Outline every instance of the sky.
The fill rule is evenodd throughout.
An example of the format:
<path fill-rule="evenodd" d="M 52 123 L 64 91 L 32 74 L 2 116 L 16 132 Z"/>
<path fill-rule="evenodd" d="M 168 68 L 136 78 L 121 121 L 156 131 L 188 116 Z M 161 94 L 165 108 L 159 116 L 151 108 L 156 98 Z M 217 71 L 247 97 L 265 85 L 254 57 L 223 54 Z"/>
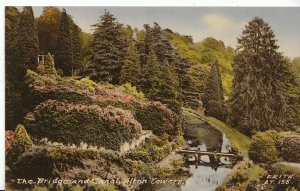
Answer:
<path fill-rule="evenodd" d="M 281 8 L 275 7 L 271 8 L 245 7 L 64 7 L 68 13 L 72 16 L 75 22 L 86 32 L 92 32 L 92 25 L 96 23 L 104 13 L 104 9 L 108 10 L 112 14 L 116 17 L 119 22 L 125 25 L 129 25 L 134 28 L 142 29 L 144 24 L 152 25 L 155 21 L 163 28 L 168 28 L 175 32 L 185 35 L 189 35 L 193 37 L 195 43 L 207 37 L 213 37 L 224 42 L 226 46 L 236 47 L 236 40 L 242 33 L 245 26 L 250 20 L 256 16 L 262 17 L 265 21 L 269 23 L 273 30 L 280 47 L 279 51 L 292 58 L 300 56 L 300 7 Z M 42 12 L 43 7 L 33 7 L 35 17 L 39 17 Z"/>

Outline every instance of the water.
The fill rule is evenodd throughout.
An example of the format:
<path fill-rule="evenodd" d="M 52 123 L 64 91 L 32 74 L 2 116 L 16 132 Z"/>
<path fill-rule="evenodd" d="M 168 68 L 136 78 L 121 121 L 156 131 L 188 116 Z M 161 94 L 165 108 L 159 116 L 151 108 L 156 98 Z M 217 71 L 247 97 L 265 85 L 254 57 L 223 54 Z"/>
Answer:
<path fill-rule="evenodd" d="M 215 168 L 214 168 L 210 166 L 203 166 L 199 165 L 196 169 L 196 167 L 194 164 L 190 164 L 189 167 L 192 174 L 192 178 L 191 176 L 188 180 L 187 178 L 186 184 L 181 187 L 181 191 L 213 191 L 224 181 L 231 170 L 231 168 L 222 167 L 222 166 Z M 223 135 L 222 133 L 222 142 L 220 150 L 222 152 L 230 152 L 228 151 L 232 148 L 231 147 L 227 138 L 224 133 Z M 230 165 L 231 163 L 230 159 L 225 159 L 225 157 L 221 157 L 220 160 L 221 163 Z M 205 143 L 205 142 L 204 142 L 197 147 L 198 149 L 199 147 L 201 151 L 207 151 L 207 147 Z M 209 162 L 209 157 L 207 156 L 201 156 L 201 161 L 208 162 Z"/>
<path fill-rule="evenodd" d="M 220 162 L 226 165 L 227 163 L 227 167 L 221 166 L 208 166 L 210 161 L 208 156 L 201 156 L 201 163 L 196 166 L 193 162 L 189 162 L 185 165 L 190 169 L 192 176 L 187 179 L 186 184 L 180 187 L 181 188 L 175 187 L 162 187 L 155 190 L 162 191 L 209 191 L 213 191 L 224 181 L 231 170 L 232 164 L 229 158 L 221 157 L 219 162 Z M 200 149 L 202 151 L 215 151 L 228 153 L 231 148 L 229 141 L 225 134 L 207 125 L 202 124 L 202 125 L 190 127 L 187 137 L 189 143 L 193 143 L 190 149 L 196 150 Z M 197 146 L 195 143 L 199 143 Z"/>

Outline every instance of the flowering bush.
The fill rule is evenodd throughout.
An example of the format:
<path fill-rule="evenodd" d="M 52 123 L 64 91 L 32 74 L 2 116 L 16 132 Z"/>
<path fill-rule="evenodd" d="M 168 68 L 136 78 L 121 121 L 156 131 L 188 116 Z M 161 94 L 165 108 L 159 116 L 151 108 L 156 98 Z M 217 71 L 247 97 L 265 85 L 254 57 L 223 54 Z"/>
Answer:
<path fill-rule="evenodd" d="M 131 105 L 139 104 L 142 102 L 133 95 L 126 93 L 123 89 L 119 87 L 109 88 L 109 89 L 102 86 L 98 86 L 94 89 L 96 90 L 95 93 L 97 95 L 93 96 L 93 98 L 100 102 L 105 104 L 110 105 L 120 106 L 124 108 L 128 108 L 130 104 Z"/>
<path fill-rule="evenodd" d="M 140 107 L 138 107 L 136 113 L 135 111 L 135 116 L 138 121 L 142 124 L 143 128 L 144 129 L 148 130 L 152 130 L 154 134 L 158 135 L 162 135 L 164 133 L 174 135 L 178 133 L 177 124 L 178 126 L 178 120 L 176 115 L 169 109 L 166 106 L 159 102 L 146 102 Z"/>
<path fill-rule="evenodd" d="M 50 141 L 60 142 L 66 144 L 73 144 L 78 145 L 82 142 L 96 146 L 102 146 L 109 149 L 118 150 L 120 145 L 126 141 L 129 142 L 134 137 L 141 132 L 141 124 L 133 118 L 133 115 L 128 111 L 110 106 L 104 109 L 97 105 L 70 104 L 53 100 L 49 100 L 42 103 L 36 107 L 34 114 L 35 120 L 31 124 L 32 134 L 37 137 L 42 138 L 46 137 Z"/>
<path fill-rule="evenodd" d="M 291 135 L 284 138 L 282 148 L 282 156 L 286 161 L 295 162 L 300 162 L 300 135 L 294 134 L 296 135 Z"/>
<path fill-rule="evenodd" d="M 12 131 L 5 131 L 5 154 L 7 154 L 9 150 L 10 150 L 12 146 L 12 142 L 14 137 L 14 132 Z"/>

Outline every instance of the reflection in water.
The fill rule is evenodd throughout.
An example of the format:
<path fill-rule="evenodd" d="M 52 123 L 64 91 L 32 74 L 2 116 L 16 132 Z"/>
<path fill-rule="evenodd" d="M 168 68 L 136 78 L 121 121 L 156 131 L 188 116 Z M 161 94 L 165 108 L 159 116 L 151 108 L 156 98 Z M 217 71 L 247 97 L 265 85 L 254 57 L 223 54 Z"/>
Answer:
<path fill-rule="evenodd" d="M 180 187 L 170 186 L 164 185 L 159 187 L 157 186 L 152 188 L 148 187 L 144 190 L 168 191 L 214 191 L 225 179 L 231 170 L 231 168 L 227 168 L 232 166 L 231 159 L 227 157 L 220 157 L 217 162 L 213 166 L 210 162 L 215 159 L 206 155 L 202 155 L 200 159 L 199 165 L 195 165 L 195 161 L 190 158 L 190 162 L 187 162 L 186 167 L 189 168 L 192 175 L 191 177 L 187 179 L 186 184 Z M 186 128 L 185 133 L 185 138 L 189 140 L 188 142 L 190 146 L 189 149 L 195 150 L 206 151 L 215 151 L 228 153 L 231 149 L 229 142 L 225 135 L 221 132 L 217 130 L 206 124 L 201 125 L 192 125 Z"/>
<path fill-rule="evenodd" d="M 185 185 L 181 187 L 181 191 L 214 191 L 217 187 L 219 185 L 224 181 L 231 169 L 220 166 L 214 166 L 216 167 L 208 166 L 211 160 L 213 160 L 212 157 L 206 156 L 201 156 L 201 162 L 199 167 L 193 164 L 188 164 L 188 168 L 189 167 L 193 175 L 187 180 Z M 215 151 L 228 152 L 232 149 L 227 138 L 224 134 L 220 132 L 216 132 L 216 130 L 211 127 L 207 128 L 207 126 L 204 127 L 205 130 L 203 130 L 203 126 L 199 127 L 198 125 L 197 129 L 192 130 L 193 132 L 202 131 L 200 132 L 207 131 L 213 136 L 202 136 L 201 138 L 201 133 L 197 133 L 199 136 L 197 138 L 202 143 L 197 146 L 193 145 L 189 148 L 195 150 L 208 151 Z M 230 165 L 231 163 L 230 158 L 226 157 L 221 157 L 218 162 Z"/>
<path fill-rule="evenodd" d="M 191 172 L 193 176 L 187 180 L 185 185 L 181 187 L 181 191 L 213 191 L 219 184 L 223 182 L 227 175 L 230 171 L 230 169 L 228 168 L 221 167 L 216 170 L 213 169 L 209 166 L 200 166 L 197 168 L 195 168 L 195 165 L 190 165 Z"/>

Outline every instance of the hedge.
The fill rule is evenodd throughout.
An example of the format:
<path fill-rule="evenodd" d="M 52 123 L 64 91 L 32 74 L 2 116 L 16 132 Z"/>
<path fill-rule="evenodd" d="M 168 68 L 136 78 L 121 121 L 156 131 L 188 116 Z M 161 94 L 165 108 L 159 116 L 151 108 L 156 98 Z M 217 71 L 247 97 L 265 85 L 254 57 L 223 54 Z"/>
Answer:
<path fill-rule="evenodd" d="M 82 142 L 95 146 L 101 146 L 108 149 L 118 150 L 120 145 L 126 141 L 129 142 L 141 132 L 141 124 L 134 119 L 130 111 L 117 108 L 110 106 L 104 109 L 97 105 L 90 105 L 90 106 L 78 104 L 70 104 L 53 100 L 49 100 L 40 104 L 35 108 L 34 115 L 35 120 L 30 123 L 30 131 L 32 135 L 38 138 L 42 138 L 46 137 L 49 141 L 58 142 L 66 144 L 73 144 L 78 145 Z"/>
<path fill-rule="evenodd" d="M 154 134 L 159 135 L 161 135 L 165 133 L 172 135 L 177 135 L 179 132 L 179 121 L 178 116 L 169 109 L 164 105 L 159 102 L 147 102 L 147 103 L 137 108 L 135 114 L 135 118 L 142 124 L 143 128 L 144 129 L 148 130 L 152 130 Z"/>
<path fill-rule="evenodd" d="M 292 135 L 284 138 L 282 148 L 282 156 L 286 161 L 293 162 L 300 162 L 300 135 Z"/>
<path fill-rule="evenodd" d="M 280 160 L 280 155 L 281 149 L 282 139 L 281 135 L 274 130 L 268 130 L 270 131 L 260 132 L 256 133 L 252 138 L 252 141 L 250 145 L 249 152 L 249 158 L 255 162 L 271 163 L 276 162 Z"/>

